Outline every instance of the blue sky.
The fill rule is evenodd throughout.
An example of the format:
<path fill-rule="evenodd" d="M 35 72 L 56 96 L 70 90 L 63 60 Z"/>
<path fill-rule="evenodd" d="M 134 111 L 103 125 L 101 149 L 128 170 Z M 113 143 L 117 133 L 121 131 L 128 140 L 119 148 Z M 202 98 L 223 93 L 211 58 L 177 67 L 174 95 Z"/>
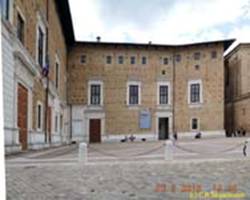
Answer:
<path fill-rule="evenodd" d="M 70 4 L 75 32 L 76 39 L 86 41 L 95 41 L 97 36 L 101 36 L 101 41 L 112 42 L 127 42 L 148 43 L 150 40 L 153 43 L 174 44 L 207 41 L 232 38 L 236 38 L 240 42 L 250 42 L 250 0 L 70 0 Z"/>

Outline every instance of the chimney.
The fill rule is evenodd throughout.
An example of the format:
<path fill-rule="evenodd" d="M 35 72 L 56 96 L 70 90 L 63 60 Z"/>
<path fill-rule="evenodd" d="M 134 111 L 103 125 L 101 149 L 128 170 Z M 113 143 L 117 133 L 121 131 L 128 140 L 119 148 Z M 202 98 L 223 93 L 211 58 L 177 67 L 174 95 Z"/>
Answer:
<path fill-rule="evenodd" d="M 149 41 L 148 44 L 151 45 L 152 43 L 152 41 Z"/>
<path fill-rule="evenodd" d="M 98 43 L 99 42 L 101 41 L 101 37 L 99 36 L 96 37 Z"/>

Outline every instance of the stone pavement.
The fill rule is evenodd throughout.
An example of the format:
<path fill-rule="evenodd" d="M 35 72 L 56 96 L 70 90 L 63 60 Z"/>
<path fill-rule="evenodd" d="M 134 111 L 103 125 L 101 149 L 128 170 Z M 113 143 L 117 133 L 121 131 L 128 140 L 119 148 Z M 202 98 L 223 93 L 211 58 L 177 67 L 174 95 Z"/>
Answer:
<path fill-rule="evenodd" d="M 187 187 L 191 185 L 195 185 L 195 187 L 201 187 L 202 191 L 211 191 L 215 187 L 222 187 L 222 191 L 228 191 L 228 188 L 233 186 L 237 192 L 245 192 L 250 200 L 250 160 L 241 160 L 227 161 L 223 161 L 189 162 L 190 161 L 168 163 L 156 161 L 145 162 L 141 162 L 117 164 L 112 163 L 108 164 L 89 164 L 84 166 L 80 166 L 76 164 L 64 165 L 42 165 L 11 167 L 7 167 L 6 175 L 7 179 L 7 193 L 8 199 L 29 200 L 40 200 L 60 199 L 64 200 L 97 199 L 113 200 L 122 199 L 188 199 L 189 195 Z M 159 190 L 159 185 L 165 185 L 165 191 Z M 174 192 L 172 187 L 176 187 Z"/>
<path fill-rule="evenodd" d="M 53 199 L 71 200 L 84 199 L 108 199 L 106 200 L 119 199 L 189 199 L 189 192 L 199 189 L 205 191 L 219 190 L 221 192 L 243 192 L 248 196 L 244 199 L 250 199 L 250 158 L 242 156 L 242 147 L 236 145 L 246 140 L 243 138 L 219 139 L 195 141 L 181 141 L 177 144 L 186 149 L 210 153 L 210 155 L 206 154 L 197 154 L 185 152 L 179 149 L 175 150 L 175 160 L 170 162 L 163 162 L 163 150 L 161 142 L 133 143 L 121 144 L 117 143 L 96 145 L 91 145 L 89 149 L 89 162 L 85 165 L 80 165 L 77 161 L 77 146 L 75 145 L 53 149 L 7 157 L 6 162 L 7 195 L 8 199 L 28 200 Z M 151 153 L 138 157 L 124 158 L 124 156 L 131 155 L 137 153 L 141 154 L 146 151 Z M 99 150 L 109 154 L 115 154 L 123 158 L 110 157 L 99 152 Z M 157 150 L 154 152 L 150 152 L 153 148 Z M 228 149 L 231 151 L 225 152 L 222 151 Z M 219 151 L 223 153 L 214 153 Z"/>

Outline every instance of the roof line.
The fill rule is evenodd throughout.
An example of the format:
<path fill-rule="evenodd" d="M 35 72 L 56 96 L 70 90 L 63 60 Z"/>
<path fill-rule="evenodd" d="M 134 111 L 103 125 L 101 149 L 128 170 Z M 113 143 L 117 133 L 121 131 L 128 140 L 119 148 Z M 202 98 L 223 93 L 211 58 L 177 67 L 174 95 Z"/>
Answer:
<path fill-rule="evenodd" d="M 142 46 L 146 47 L 150 46 L 155 47 L 183 47 L 192 46 L 203 45 L 207 45 L 217 43 L 223 43 L 224 45 L 224 51 L 226 51 L 231 45 L 235 40 L 236 39 L 229 39 L 225 40 L 210 41 L 204 42 L 191 43 L 183 44 L 163 44 L 145 43 L 139 43 L 115 42 L 109 42 L 91 41 L 77 41 L 74 43 L 79 44 L 85 44 L 102 45 L 113 45 L 130 46 Z"/>
<path fill-rule="evenodd" d="M 250 46 L 250 43 L 243 43 L 245 42 L 237 44 L 230 52 L 229 51 L 225 57 L 225 59 L 227 59 L 233 55 L 231 54 L 233 54 L 239 50 L 240 48 L 240 47 L 248 45 Z"/>

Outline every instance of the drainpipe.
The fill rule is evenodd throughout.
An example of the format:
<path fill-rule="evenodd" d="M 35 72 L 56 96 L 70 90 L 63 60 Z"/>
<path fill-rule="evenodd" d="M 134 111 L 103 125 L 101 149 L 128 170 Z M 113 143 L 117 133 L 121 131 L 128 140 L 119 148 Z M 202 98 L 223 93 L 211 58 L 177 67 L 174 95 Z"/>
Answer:
<path fill-rule="evenodd" d="M 176 90 L 175 86 L 176 82 L 175 84 L 176 76 L 176 64 L 175 60 L 176 58 L 176 54 L 175 49 L 174 49 L 172 57 L 173 70 L 173 74 L 172 79 L 173 80 L 172 87 L 172 100 L 173 98 L 172 107 L 173 114 L 172 121 L 172 125 L 173 127 L 172 128 L 174 134 L 176 132 L 175 121 L 175 90 Z"/>
<path fill-rule="evenodd" d="M 45 96 L 45 113 L 44 120 L 45 118 L 44 122 L 45 126 L 44 124 L 45 132 L 44 130 L 45 138 L 45 143 L 48 143 L 48 134 L 47 134 L 48 132 L 47 130 L 48 126 L 47 125 L 48 121 L 47 123 L 48 116 L 47 118 L 48 112 L 48 98 L 49 94 L 48 96 L 49 90 L 49 72 L 50 71 L 48 71 L 46 79 L 46 83 Z M 48 43 L 48 39 L 49 35 L 48 28 L 46 25 L 46 65 L 49 65 L 49 60 Z M 49 18 L 49 0 L 47 0 L 46 3 L 46 8 L 47 12 L 46 13 L 46 18 L 48 24 Z M 49 140 L 50 144 L 51 142 L 51 140 Z M 49 66 L 48 69 L 49 70 Z"/>

